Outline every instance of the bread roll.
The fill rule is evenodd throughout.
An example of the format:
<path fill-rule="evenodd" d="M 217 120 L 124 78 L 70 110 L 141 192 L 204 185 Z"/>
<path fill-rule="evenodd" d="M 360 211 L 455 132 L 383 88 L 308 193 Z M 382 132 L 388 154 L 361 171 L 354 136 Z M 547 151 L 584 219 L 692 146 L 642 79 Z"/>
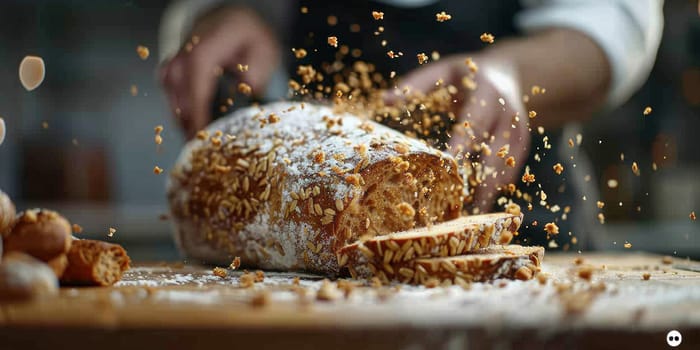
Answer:
<path fill-rule="evenodd" d="M 71 227 L 70 223 L 62 216 L 54 211 L 43 209 L 31 209 L 20 213 L 16 220 L 16 222 L 10 233 L 4 236 L 4 248 L 6 252 L 24 252 L 48 264 L 54 271 L 57 277 L 61 276 L 66 265 L 65 255 L 71 247 L 72 240 Z"/>
<path fill-rule="evenodd" d="M 244 265 L 269 269 L 302 270 L 331 274 L 339 272 L 336 254 L 341 247 L 362 237 L 372 237 L 456 218 L 460 215 L 465 191 L 455 160 L 450 156 L 382 125 L 347 114 L 336 114 L 328 107 L 296 103 L 277 103 L 240 110 L 214 123 L 185 146 L 171 174 L 168 195 L 178 244 L 188 257 L 210 263 L 228 264 L 234 256 L 240 256 Z"/>
<path fill-rule="evenodd" d="M 20 301 L 32 299 L 39 296 L 58 294 L 58 281 L 52 269 L 44 263 L 24 253 L 15 251 L 7 253 L 0 262 L 0 302 Z"/>

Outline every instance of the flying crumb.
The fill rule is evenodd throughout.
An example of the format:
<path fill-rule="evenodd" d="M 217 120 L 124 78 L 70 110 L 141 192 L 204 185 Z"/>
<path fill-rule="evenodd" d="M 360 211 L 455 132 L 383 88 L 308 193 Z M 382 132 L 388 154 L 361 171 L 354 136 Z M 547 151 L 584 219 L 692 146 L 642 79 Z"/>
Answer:
<path fill-rule="evenodd" d="M 554 235 L 559 234 L 559 227 L 553 222 L 551 222 L 544 225 L 544 231 L 548 234 Z"/>
<path fill-rule="evenodd" d="M 111 227 L 110 226 L 108 236 L 110 237 L 114 237 L 112 236 L 116 233 L 116 229 Z"/>
<path fill-rule="evenodd" d="M 241 72 L 247 72 L 249 69 L 249 65 L 244 65 L 239 63 L 238 65 L 237 63 L 237 69 Z"/>
<path fill-rule="evenodd" d="M 597 207 L 601 209 L 604 208 L 605 204 L 605 203 L 601 201 L 597 201 L 596 203 Z"/>
<path fill-rule="evenodd" d="M 162 142 L 163 140 L 161 135 L 155 135 L 154 140 L 154 142 L 158 145 L 162 144 Z"/>
<path fill-rule="evenodd" d="M 603 213 L 599 213 L 597 216 L 598 220 L 599 220 L 600 224 L 604 224 L 605 222 L 605 217 Z"/>
<path fill-rule="evenodd" d="M 294 54 L 297 59 L 301 59 L 307 56 L 307 52 L 305 49 L 301 48 L 297 49 L 292 49 L 292 50 Z"/>
<path fill-rule="evenodd" d="M 307 14 L 308 12 L 308 7 L 304 6 L 303 5 L 300 9 L 300 12 L 303 14 Z"/>
<path fill-rule="evenodd" d="M 213 274 L 214 275 L 221 278 L 226 278 L 228 275 L 228 273 L 226 269 L 219 267 L 215 267 L 212 272 Z"/>
<path fill-rule="evenodd" d="M 238 91 L 243 94 L 247 96 L 251 95 L 252 91 L 252 90 L 251 86 L 245 83 L 239 83 L 238 87 Z"/>
<path fill-rule="evenodd" d="M 384 16 L 384 13 L 382 12 L 376 11 L 372 11 L 372 15 L 375 20 L 383 20 Z"/>
<path fill-rule="evenodd" d="M 45 65 L 43 59 L 37 56 L 25 56 L 21 62 L 19 68 L 19 78 L 22 85 L 27 91 L 31 91 L 39 87 L 43 81 L 45 76 Z"/>
<path fill-rule="evenodd" d="M 696 216 L 695 211 L 691 211 L 689 215 L 689 218 L 693 221 L 697 220 L 696 219 Z"/>
<path fill-rule="evenodd" d="M 333 26 L 337 25 L 338 21 L 338 18 L 336 16 L 332 15 L 331 15 L 327 17 L 327 23 L 329 26 Z"/>
<path fill-rule="evenodd" d="M 618 186 L 618 181 L 615 179 L 609 179 L 607 182 L 607 186 L 612 189 L 617 188 Z"/>
<path fill-rule="evenodd" d="M 72 224 L 72 233 L 77 234 L 78 234 L 82 233 L 83 229 L 80 225 L 76 224 Z"/>
<path fill-rule="evenodd" d="M 133 96 L 137 96 L 138 94 L 138 89 L 137 85 L 131 85 L 130 88 L 130 94 Z"/>
<path fill-rule="evenodd" d="M 490 44 L 494 43 L 495 39 L 495 38 L 492 34 L 488 33 L 483 33 L 482 35 L 481 33 L 480 39 L 482 42 Z"/>
<path fill-rule="evenodd" d="M 145 60 L 149 58 L 150 52 L 148 48 L 148 47 L 142 45 L 138 45 L 136 49 L 136 52 L 138 56 L 139 56 L 141 60 Z"/>
<path fill-rule="evenodd" d="M 652 112 L 652 108 L 649 106 L 648 106 L 644 109 L 643 114 L 645 116 L 647 116 L 651 114 Z"/>
<path fill-rule="evenodd" d="M 162 173 L 163 173 L 163 169 L 157 166 L 154 166 L 153 171 L 154 174 L 158 175 Z"/>
<path fill-rule="evenodd" d="M 478 71 L 478 67 L 471 57 L 467 57 L 465 60 L 465 63 L 469 69 L 472 73 L 476 73 Z"/>
<path fill-rule="evenodd" d="M 328 46 L 329 45 L 333 47 L 338 47 L 338 38 L 334 36 L 329 36 L 327 39 Z"/>
<path fill-rule="evenodd" d="M 436 14 L 436 19 L 438 22 L 442 22 L 446 21 L 451 20 L 452 17 L 444 11 L 441 12 Z M 482 40 L 483 42 L 483 39 Z"/>
<path fill-rule="evenodd" d="M 559 163 L 556 163 L 553 167 L 554 172 L 558 175 L 559 175 L 564 171 L 564 167 Z"/>
<path fill-rule="evenodd" d="M 624 246 L 624 248 L 628 249 L 632 248 L 632 244 L 629 242 L 625 242 L 623 246 Z"/>
<path fill-rule="evenodd" d="M 570 138 L 569 137 L 568 142 L 569 147 L 573 148 L 575 144 L 573 140 L 573 139 Z"/>
<path fill-rule="evenodd" d="M 537 115 L 536 111 L 532 110 L 528 112 L 528 117 L 531 119 L 535 118 Z"/>
<path fill-rule="evenodd" d="M 420 53 L 418 54 L 417 55 L 418 63 L 422 65 L 423 64 L 427 62 L 429 58 L 428 57 L 425 53 Z"/>
<path fill-rule="evenodd" d="M 515 159 L 512 155 L 505 160 L 505 164 L 510 167 L 513 168 L 515 167 L 515 163 L 516 163 Z"/>

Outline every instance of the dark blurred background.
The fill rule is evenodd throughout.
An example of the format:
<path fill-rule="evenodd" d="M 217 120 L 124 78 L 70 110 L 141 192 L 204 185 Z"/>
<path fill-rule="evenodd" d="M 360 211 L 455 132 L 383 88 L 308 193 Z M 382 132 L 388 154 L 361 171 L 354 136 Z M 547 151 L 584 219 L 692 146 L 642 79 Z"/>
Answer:
<path fill-rule="evenodd" d="M 0 148 L 0 187 L 13 197 L 20 208 L 45 207 L 56 209 L 86 229 L 82 237 L 97 237 L 122 242 L 136 260 L 176 259 L 178 255 L 171 240 L 169 223 L 158 218 L 168 210 L 165 201 L 165 175 L 153 175 L 154 165 L 169 170 L 184 140 L 172 121 L 156 78 L 158 29 L 161 14 L 169 1 L 4 1 L 0 4 L 0 113 L 7 125 L 7 138 Z M 688 217 L 691 210 L 700 213 L 700 143 L 697 138 L 700 130 L 700 19 L 697 0 L 666 0 L 664 36 L 654 69 L 647 83 L 622 107 L 596 117 L 584 127 L 582 146 L 592 159 L 591 183 L 596 183 L 605 206 L 606 223 L 585 234 L 595 249 L 625 250 L 623 243 L 631 241 L 633 249 L 700 258 L 700 222 L 692 222 Z M 46 79 L 38 89 L 27 93 L 18 80 L 18 65 L 26 54 L 41 56 L 46 64 Z M 153 127 L 164 124 L 163 145 L 155 146 Z M 136 54 L 137 45 L 149 46 L 151 56 L 144 62 Z M 639 163 L 641 176 L 635 176 L 630 169 L 632 161 Z M 607 187 L 606 180 L 616 178 L 620 185 L 614 189 Z M 652 114 L 644 118 L 642 111 L 647 105 L 653 108 Z M 118 229 L 114 237 L 107 238 L 109 226 Z M 586 198 L 592 207 L 599 198 Z M 652 171 L 652 163 L 656 163 L 658 170 Z"/>

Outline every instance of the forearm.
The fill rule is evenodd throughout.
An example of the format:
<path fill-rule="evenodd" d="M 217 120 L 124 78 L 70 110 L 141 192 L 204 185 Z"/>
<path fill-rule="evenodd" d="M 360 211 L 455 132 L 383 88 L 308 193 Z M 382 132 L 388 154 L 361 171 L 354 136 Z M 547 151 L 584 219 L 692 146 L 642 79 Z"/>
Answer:
<path fill-rule="evenodd" d="M 484 51 L 481 59 L 485 62 L 489 60 L 502 61 L 513 66 L 518 75 L 522 94 L 529 96 L 528 109 L 536 111 L 537 115 L 533 124 L 548 127 L 558 127 L 569 121 L 584 120 L 603 105 L 608 94 L 611 77 L 609 64 L 604 53 L 598 45 L 585 35 L 574 30 L 562 29 L 551 29 L 520 38 L 500 41 Z M 530 89 L 536 85 L 544 89 L 546 93 L 533 96 Z"/>

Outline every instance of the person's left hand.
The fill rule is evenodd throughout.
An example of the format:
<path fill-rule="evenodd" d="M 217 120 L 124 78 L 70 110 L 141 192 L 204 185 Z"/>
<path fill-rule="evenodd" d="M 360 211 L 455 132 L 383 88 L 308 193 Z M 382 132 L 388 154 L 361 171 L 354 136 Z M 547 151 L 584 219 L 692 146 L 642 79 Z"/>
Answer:
<path fill-rule="evenodd" d="M 474 202 L 470 205 L 482 212 L 490 211 L 493 207 L 498 189 L 510 183 L 515 183 L 527 158 L 530 145 L 530 134 L 528 124 L 528 115 L 522 100 L 517 70 L 508 60 L 490 56 L 473 55 L 473 60 L 478 66 L 478 72 L 472 73 L 465 62 L 466 54 L 444 58 L 436 62 L 431 62 L 405 76 L 400 82 L 399 86 L 427 92 L 434 88 L 437 81 L 441 79 L 444 85 L 452 85 L 458 88 L 458 97 L 454 102 L 452 111 L 457 117 L 457 122 L 451 131 L 451 152 L 456 154 L 460 149 L 465 154 L 470 151 L 471 159 L 482 164 L 486 175 L 482 182 L 474 189 Z M 466 88 L 462 78 L 472 76 L 472 82 L 476 83 L 476 87 Z M 508 153 L 501 158 L 498 154 L 502 147 L 506 147 Z M 514 163 L 509 162 L 508 157 L 513 157 Z M 483 141 L 488 147 L 481 147 Z M 470 123 L 468 127 L 464 127 L 466 122 Z"/>

